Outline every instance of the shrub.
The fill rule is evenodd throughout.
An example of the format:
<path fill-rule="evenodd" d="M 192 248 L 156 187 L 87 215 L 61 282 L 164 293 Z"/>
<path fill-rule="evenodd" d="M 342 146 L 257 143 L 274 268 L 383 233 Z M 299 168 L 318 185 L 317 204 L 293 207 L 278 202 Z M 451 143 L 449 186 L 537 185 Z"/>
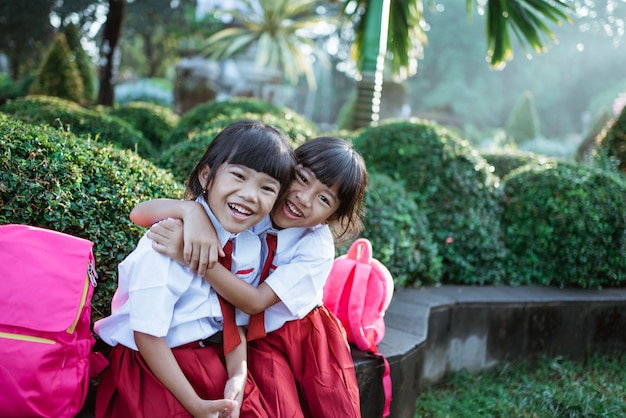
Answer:
<path fill-rule="evenodd" d="M 280 107 L 270 103 L 256 99 L 246 98 L 235 98 L 225 101 L 215 101 L 199 105 L 182 115 L 178 124 L 171 133 L 167 144 L 175 144 L 189 138 L 198 133 L 212 127 L 212 120 L 218 117 L 226 117 L 232 120 L 250 118 L 249 115 L 254 114 L 262 115 L 271 114 L 277 119 L 281 119 L 292 125 L 299 135 L 291 139 L 298 144 L 309 138 L 316 136 L 317 132 L 316 126 L 294 111 L 285 107 Z"/>
<path fill-rule="evenodd" d="M 94 293 L 92 317 L 95 320 L 109 313 L 111 299 L 117 283 L 117 264 L 133 250 L 143 230 L 133 224 L 128 217 L 131 209 L 141 201 L 159 197 L 182 198 L 182 186 L 174 181 L 171 175 L 139 157 L 134 153 L 107 145 L 101 147 L 63 131 L 44 126 L 28 125 L 4 115 L 0 117 L 0 224 L 17 223 L 44 227 L 79 236 L 93 241 L 99 284 Z"/>
<path fill-rule="evenodd" d="M 83 97 L 83 82 L 64 34 L 60 33 L 56 37 L 47 55 L 38 71 L 36 79 L 30 89 L 30 94 L 38 94 L 58 97 L 76 102 L 80 102 Z"/>
<path fill-rule="evenodd" d="M 96 97 L 96 79 L 93 62 L 82 46 L 81 41 L 82 37 L 79 28 L 74 23 L 70 23 L 63 29 L 69 49 L 71 53 L 79 74 L 82 80 L 83 90 L 82 98 L 85 104 L 92 103 Z"/>
<path fill-rule="evenodd" d="M 489 171 L 490 165 L 472 148 L 449 130 L 431 122 L 412 120 L 404 122 L 396 122 L 364 129 L 354 141 L 355 147 L 364 157 L 369 169 L 386 174 L 401 183 L 424 212 L 430 224 L 430 228 L 443 260 L 443 271 L 442 282 L 450 284 L 499 283 L 503 278 L 503 261 L 505 254 L 499 223 L 500 216 L 498 178 Z"/>
<path fill-rule="evenodd" d="M 146 139 L 151 142 L 157 150 L 162 148 L 171 132 L 179 121 L 179 116 L 168 107 L 148 102 L 129 102 L 131 103 L 120 105 L 116 105 L 112 108 L 107 108 L 110 114 L 124 120 L 143 134 Z"/>
<path fill-rule="evenodd" d="M 373 256 L 383 263 L 390 271 L 397 285 L 402 286 L 439 284 L 442 272 L 441 258 L 438 254 L 437 246 L 434 242 L 426 217 L 409 196 L 403 186 L 386 175 L 373 172 L 369 176 L 369 183 L 366 191 L 365 200 L 366 213 L 363 236 L 371 241 L 374 252 Z M 347 247 L 340 251 L 346 253 Z"/>
<path fill-rule="evenodd" d="M 56 97 L 34 95 L 23 97 L 10 101 L 0 107 L 0 111 L 10 114 L 16 118 L 31 124 L 47 124 L 58 129 L 69 130 L 74 134 L 101 143 L 110 143 L 119 147 L 132 150 L 145 157 L 154 154 L 154 148 L 144 137 L 142 133 L 133 128 L 130 124 L 116 117 L 85 108 L 76 103 Z"/>
<path fill-rule="evenodd" d="M 524 166 L 512 172 L 504 180 L 503 211 L 502 224 L 505 241 L 510 253 L 510 271 L 515 283 L 551 285 L 564 287 L 573 286 L 588 288 L 623 285 L 626 278 L 626 192 L 625 183 L 615 174 L 587 167 L 564 162 L 551 162 L 545 164 Z"/>
<path fill-rule="evenodd" d="M 36 71 L 30 71 L 14 83 L 9 76 L 2 73 L 0 73 L 0 106 L 4 104 L 8 100 L 27 95 L 29 90 L 36 78 Z"/>
<path fill-rule="evenodd" d="M 612 119 L 608 108 L 604 107 L 594 117 L 590 126 L 587 131 L 586 135 L 580 143 L 576 151 L 576 156 L 575 154 L 576 161 L 584 163 L 589 162 L 592 152 L 597 145 L 597 140 L 602 132 Z"/>
<path fill-rule="evenodd" d="M 536 164 L 545 163 L 553 159 L 533 153 L 510 149 L 506 150 L 489 152 L 480 152 L 480 155 L 490 164 L 494 167 L 493 173 L 499 177 L 502 178 L 512 171 L 527 164 Z"/>
<path fill-rule="evenodd" d="M 513 139 L 516 143 L 520 143 L 534 139 L 540 136 L 539 120 L 534 101 L 534 97 L 531 92 L 527 91 L 520 98 L 511 112 L 505 124 L 505 130 L 508 137 Z"/>
<path fill-rule="evenodd" d="M 603 155 L 615 161 L 615 164 L 621 172 L 626 174 L 626 105 L 622 109 L 620 114 L 604 133 L 600 139 L 598 148 L 601 152 L 596 155 L 601 159 Z"/>
<path fill-rule="evenodd" d="M 296 147 L 308 139 L 305 135 L 309 133 L 308 131 L 304 132 L 300 130 L 300 125 L 295 124 L 291 121 L 269 114 L 243 113 L 231 116 L 218 116 L 212 119 L 210 123 L 205 125 L 205 130 L 197 132 L 188 139 L 173 145 L 162 152 L 162 154 L 154 161 L 158 166 L 170 170 L 176 179 L 182 182 L 186 181 L 196 164 L 214 137 L 223 129 L 232 123 L 240 119 L 257 120 L 273 126 L 277 128 L 290 139 L 293 147 Z"/>

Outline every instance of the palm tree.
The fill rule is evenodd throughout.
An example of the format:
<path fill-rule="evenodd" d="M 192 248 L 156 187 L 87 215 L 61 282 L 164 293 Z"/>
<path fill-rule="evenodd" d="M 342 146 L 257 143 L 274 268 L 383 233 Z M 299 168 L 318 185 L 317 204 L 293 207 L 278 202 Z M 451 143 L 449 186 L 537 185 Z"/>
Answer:
<path fill-rule="evenodd" d="M 305 76 L 310 88 L 315 89 L 315 78 L 310 53 L 316 55 L 319 59 L 324 60 L 323 55 L 313 40 L 307 37 L 307 31 L 313 28 L 321 22 L 329 22 L 328 17 L 315 16 L 314 12 L 315 0 L 241 0 L 242 9 L 232 10 L 219 10 L 215 12 L 231 15 L 236 25 L 222 29 L 207 39 L 204 53 L 215 59 L 223 59 L 232 57 L 245 51 L 252 46 L 256 46 L 256 54 L 255 67 L 260 68 L 278 69 L 291 84 L 297 84 L 300 76 Z"/>
<path fill-rule="evenodd" d="M 421 0 L 359 0 L 359 7 L 354 8 L 354 0 L 344 0 L 344 13 L 356 19 L 354 51 L 360 76 L 358 83 L 357 101 L 353 121 L 353 127 L 365 126 L 378 120 L 378 109 L 383 79 L 382 74 L 386 55 L 391 57 L 391 73 L 397 77 L 404 78 L 415 74 L 419 53 L 427 40 L 423 29 L 423 8 Z M 546 38 L 554 40 L 554 36 L 546 24 L 545 19 L 559 25 L 564 21 L 570 22 L 569 12 L 573 9 L 563 0 L 487 0 L 487 54 L 491 67 L 501 68 L 505 62 L 513 57 L 512 46 L 510 42 L 509 30 L 513 31 L 523 46 L 530 47 L 537 52 L 543 51 Z M 473 10 L 473 0 L 466 0 L 468 18 Z M 479 12 L 483 11 L 479 4 Z"/>

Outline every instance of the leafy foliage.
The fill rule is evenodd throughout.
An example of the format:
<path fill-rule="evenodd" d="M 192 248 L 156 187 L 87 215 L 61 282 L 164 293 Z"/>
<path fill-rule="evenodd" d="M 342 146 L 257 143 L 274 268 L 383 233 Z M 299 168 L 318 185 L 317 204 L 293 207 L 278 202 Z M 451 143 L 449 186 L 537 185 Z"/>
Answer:
<path fill-rule="evenodd" d="M 168 69 L 175 65 L 180 57 L 178 53 L 179 43 L 188 36 L 191 29 L 186 14 L 186 10 L 195 8 L 195 0 L 179 0 L 175 2 L 168 0 L 152 0 L 127 2 L 121 46 L 122 55 L 120 71 L 130 71 L 134 74 L 151 78 L 158 77 L 165 77 Z"/>
<path fill-rule="evenodd" d="M 258 2 L 247 0 L 241 0 L 240 5 L 244 10 L 234 9 L 219 10 L 213 12 L 228 14 L 233 17 L 235 24 L 220 30 L 207 39 L 204 53 L 211 58 L 218 60 L 235 56 L 254 45 L 256 49 L 255 67 L 262 69 L 267 68 L 280 70 L 289 83 L 297 85 L 300 76 L 304 76 L 311 90 L 316 88 L 315 76 L 311 59 L 305 51 L 309 51 L 322 60 L 323 54 L 312 39 L 309 30 L 323 22 L 329 24 L 331 19 L 327 16 L 316 16 L 314 11 L 318 3 L 314 0 L 278 0 Z"/>
<path fill-rule="evenodd" d="M 536 52 L 543 52 L 545 41 L 555 39 L 554 35 L 546 24 L 546 20 L 560 25 L 564 22 L 571 22 L 570 14 L 573 10 L 569 3 L 563 1 L 549 2 L 542 2 L 519 0 L 503 2 L 493 0 L 487 2 L 487 33 L 488 57 L 492 66 L 497 67 L 506 61 L 512 59 L 513 55 L 512 45 L 510 41 L 509 30 L 513 30 L 517 37 L 524 46 L 528 46 Z M 472 4 L 472 0 L 466 0 L 468 9 Z"/>
<path fill-rule="evenodd" d="M 227 114 L 211 118 L 209 122 L 204 125 L 204 131 L 194 129 L 188 140 L 181 141 L 164 150 L 155 161 L 158 166 L 170 170 L 176 179 L 182 182 L 186 181 L 188 176 L 193 170 L 197 162 L 215 136 L 223 129 L 235 121 L 243 119 L 252 120 L 257 120 L 277 128 L 290 139 L 291 145 L 296 147 L 308 139 L 310 132 L 301 130 L 301 125 L 285 119 L 275 116 L 271 113 L 235 113 L 231 115 Z"/>
<path fill-rule="evenodd" d="M 41 55 L 49 45 L 49 40 L 53 33 L 53 28 L 50 22 L 50 9 L 55 1 L 51 0 L 31 0 L 27 2 L 5 1 L 0 1 L 0 49 L 9 59 L 11 78 L 15 81 L 21 78 L 25 70 L 34 68 L 41 60 Z"/>
<path fill-rule="evenodd" d="M 13 82 L 10 78 L 0 73 L 0 105 L 4 104 L 8 100 L 27 95 L 30 88 L 36 78 L 36 72 L 32 71 L 18 80 L 17 82 Z"/>
<path fill-rule="evenodd" d="M 436 124 L 424 121 L 413 120 L 406 122 L 395 122 L 363 129 L 354 142 L 355 147 L 364 157 L 369 169 L 386 174 L 403 184 L 417 204 L 424 212 L 430 224 L 430 228 L 443 260 L 443 283 L 469 284 L 498 283 L 504 278 L 503 262 L 505 254 L 499 223 L 501 211 L 498 203 L 500 198 L 499 179 L 490 172 L 490 167 L 477 151 L 449 130 Z"/>
<path fill-rule="evenodd" d="M 506 244 L 509 251 L 510 273 L 514 283 L 591 288 L 623 285 L 626 278 L 626 184 L 617 176 L 612 173 L 563 162 L 550 162 L 544 164 L 528 165 L 511 172 L 506 178 L 504 184 L 502 227 Z"/>
<path fill-rule="evenodd" d="M 425 285 L 439 284 L 442 273 L 441 258 L 438 254 L 438 249 L 430 232 L 427 218 L 410 197 L 402 185 L 386 175 L 373 172 L 369 177 L 365 198 L 366 218 L 365 216 L 363 236 L 371 241 L 375 257 L 387 267 L 392 275 L 395 283 L 400 286 Z M 348 252 L 345 247 L 340 253 Z"/>
<path fill-rule="evenodd" d="M 158 150 L 165 144 L 171 132 L 177 124 L 179 120 L 179 116 L 168 107 L 148 102 L 130 102 L 129 104 L 117 105 L 112 108 L 106 108 L 111 115 L 126 121 L 132 126 L 143 134 L 146 139 Z"/>
<path fill-rule="evenodd" d="M 512 149 L 506 149 L 506 150 L 487 152 L 481 152 L 480 155 L 490 164 L 494 167 L 494 174 L 503 179 L 507 174 L 516 169 L 527 164 L 542 164 L 552 160 L 550 158 L 537 154 L 529 152 L 525 152 Z"/>
<path fill-rule="evenodd" d="M 82 36 L 76 24 L 70 23 L 63 29 L 67 42 L 69 48 L 81 79 L 83 87 L 82 101 L 86 104 L 90 104 L 93 103 L 96 97 L 96 80 L 94 66 L 91 59 L 82 46 L 81 41 Z"/>
<path fill-rule="evenodd" d="M 127 218 L 131 209 L 141 201 L 158 197 L 182 198 L 182 186 L 174 181 L 171 175 L 139 157 L 134 153 L 104 144 L 100 147 L 68 132 L 45 126 L 32 126 L 5 115 L 0 117 L 0 224 L 17 223 L 45 227 L 88 239 L 94 242 L 94 252 L 99 280 L 92 303 L 94 320 L 109 314 L 111 298 L 117 283 L 117 264 L 133 250 L 143 231 Z"/>
<path fill-rule="evenodd" d="M 31 124 L 47 124 L 55 128 L 68 130 L 76 135 L 84 137 L 100 143 L 111 143 L 121 148 L 133 150 L 143 156 L 151 156 L 154 152 L 152 145 L 144 138 L 143 134 L 135 129 L 128 123 L 116 117 L 83 107 L 76 103 L 60 98 L 34 95 L 19 98 L 8 102 L 0 107 L 0 111 L 10 114 L 16 118 Z"/>
<path fill-rule="evenodd" d="M 388 25 L 381 25 L 381 29 L 387 29 L 385 36 L 387 43 L 385 47 L 391 58 L 391 74 L 403 78 L 415 75 L 417 68 L 417 60 L 422 52 L 423 45 L 427 44 L 427 38 L 424 30 L 425 22 L 423 18 L 423 2 L 410 0 L 408 1 L 389 2 L 389 20 Z M 352 48 L 352 54 L 356 59 L 359 71 L 372 70 L 369 66 L 374 62 L 379 52 L 380 33 L 372 32 L 370 22 L 376 22 L 380 20 L 382 3 L 367 0 L 362 2 L 363 8 L 355 8 L 347 1 L 343 2 L 344 6 L 343 13 L 349 16 L 354 21 L 355 29 L 355 37 Z"/>
<path fill-rule="evenodd" d="M 60 32 L 56 37 L 47 55 L 38 71 L 36 79 L 30 89 L 30 93 L 57 97 L 73 101 L 79 103 L 83 97 L 83 83 L 72 53 L 69 48 L 65 35 Z"/>
<path fill-rule="evenodd" d="M 243 114 L 249 115 L 253 114 L 264 115 L 269 114 L 274 116 L 276 120 L 282 119 L 293 128 L 295 136 L 290 137 L 297 144 L 316 135 L 317 127 L 302 116 L 287 107 L 281 107 L 258 99 L 246 98 L 234 98 L 227 101 L 217 102 L 209 102 L 195 107 L 182 115 L 180 120 L 169 136 L 168 144 L 175 144 L 213 126 L 213 119 L 219 116 L 227 117 L 230 121 L 238 119 L 244 119 Z"/>
<path fill-rule="evenodd" d="M 534 103 L 534 98 L 531 92 L 526 91 L 520 98 L 511 112 L 505 124 L 505 131 L 508 137 L 512 138 L 515 143 L 520 143 L 534 139 L 540 136 L 539 120 Z"/>
<path fill-rule="evenodd" d="M 625 106 L 618 117 L 610 126 L 604 135 L 600 138 L 599 149 L 609 158 L 615 160 L 617 166 L 622 173 L 626 174 L 626 106 Z"/>

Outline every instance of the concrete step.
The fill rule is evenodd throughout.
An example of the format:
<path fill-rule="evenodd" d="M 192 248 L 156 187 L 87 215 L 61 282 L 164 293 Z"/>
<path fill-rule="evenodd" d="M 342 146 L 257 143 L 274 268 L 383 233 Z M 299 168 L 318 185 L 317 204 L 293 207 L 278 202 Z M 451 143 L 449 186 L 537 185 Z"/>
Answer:
<path fill-rule="evenodd" d="M 529 286 L 514 287 L 502 286 L 441 286 L 397 290 L 385 317 L 386 333 L 378 348 L 390 363 L 393 390 L 390 417 L 395 418 L 414 418 L 415 403 L 422 387 L 438 382 L 447 375 L 463 369 L 475 372 L 496 366 L 500 363 L 525 359 L 542 354 L 551 356 L 562 355 L 572 359 L 582 359 L 596 352 L 613 352 L 626 350 L 626 288 L 592 290 Z M 384 402 L 382 384 L 383 362 L 354 348 L 353 353 L 361 395 L 362 418 L 381 418 Z"/>

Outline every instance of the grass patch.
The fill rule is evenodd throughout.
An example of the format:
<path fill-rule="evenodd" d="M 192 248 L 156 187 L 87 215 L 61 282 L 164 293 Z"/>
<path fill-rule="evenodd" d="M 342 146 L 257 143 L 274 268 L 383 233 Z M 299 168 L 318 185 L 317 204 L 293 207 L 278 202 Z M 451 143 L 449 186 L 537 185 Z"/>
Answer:
<path fill-rule="evenodd" d="M 434 417 L 474 418 L 501 417 L 530 417 L 534 418 L 555 417 L 619 417 L 626 416 L 626 353 L 621 353 L 613 356 L 605 355 L 594 355 L 586 361 L 574 361 L 559 357 L 549 358 L 543 357 L 518 363 L 508 363 L 494 369 L 475 374 L 465 371 L 458 372 L 435 385 L 425 388 L 417 400 L 415 417 L 425 418 Z"/>

